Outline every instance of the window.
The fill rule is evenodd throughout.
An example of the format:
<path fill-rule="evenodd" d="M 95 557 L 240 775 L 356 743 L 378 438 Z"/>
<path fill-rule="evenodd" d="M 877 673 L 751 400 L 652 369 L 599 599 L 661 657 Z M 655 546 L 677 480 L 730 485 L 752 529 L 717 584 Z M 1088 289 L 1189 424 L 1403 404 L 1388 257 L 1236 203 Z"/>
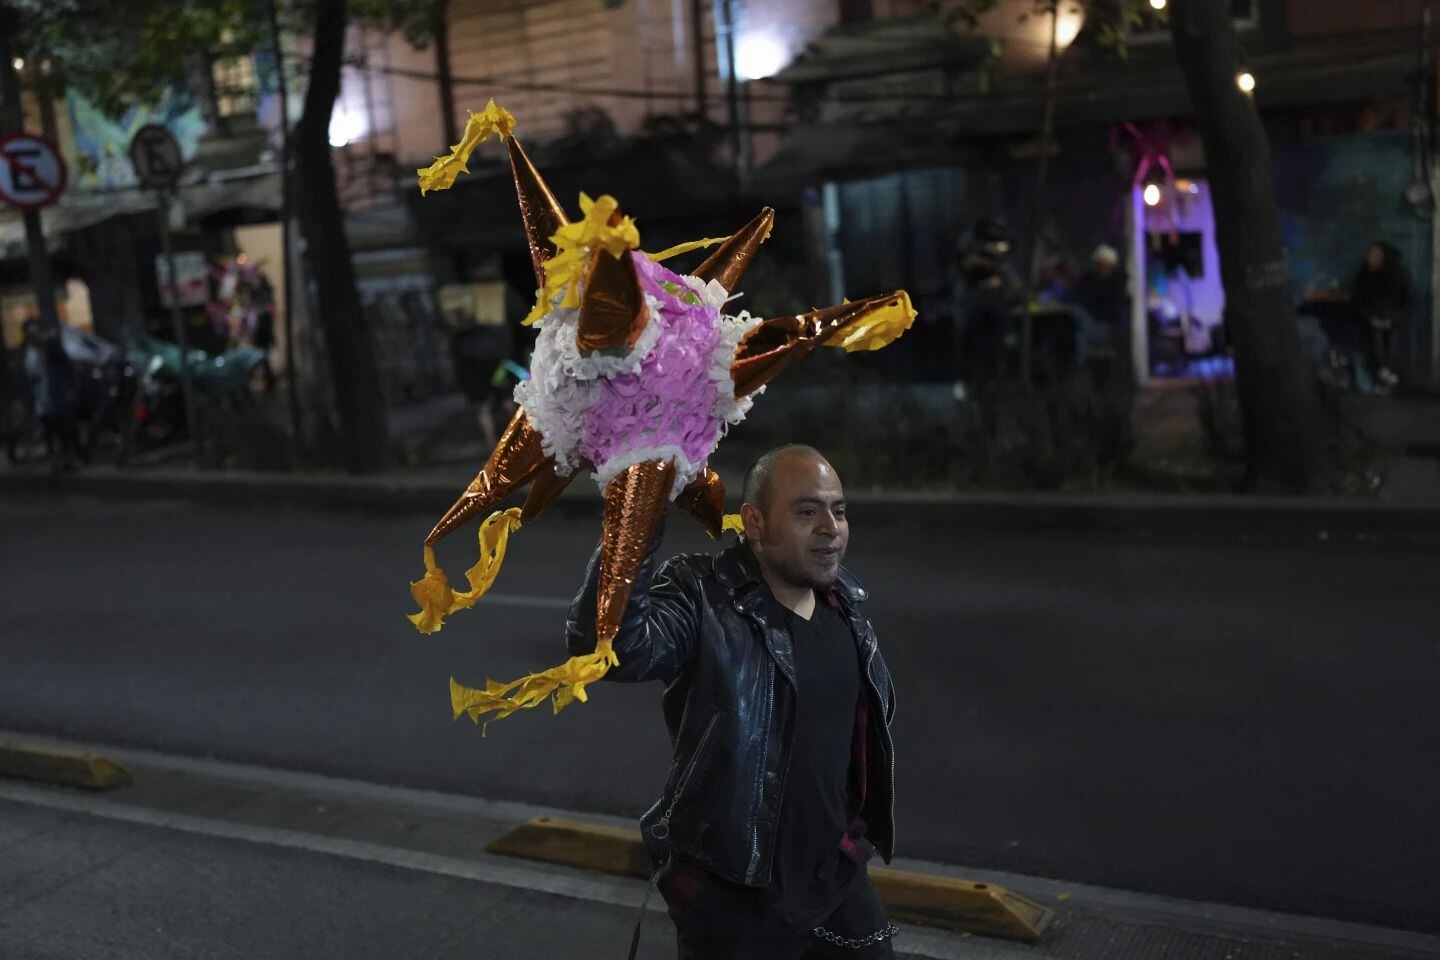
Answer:
<path fill-rule="evenodd" d="M 212 63 L 212 70 L 217 114 L 221 117 L 241 116 L 254 113 L 257 109 L 257 80 L 253 57 L 248 55 L 218 59 Z"/>

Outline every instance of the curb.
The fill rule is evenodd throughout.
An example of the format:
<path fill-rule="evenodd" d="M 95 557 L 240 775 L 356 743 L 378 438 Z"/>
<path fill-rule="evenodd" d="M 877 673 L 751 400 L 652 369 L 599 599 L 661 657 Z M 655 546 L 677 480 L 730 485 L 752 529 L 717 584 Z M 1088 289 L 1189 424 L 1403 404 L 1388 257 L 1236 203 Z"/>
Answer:
<path fill-rule="evenodd" d="M 850 491 L 851 510 L 897 523 L 926 527 L 947 523 L 974 533 L 1084 533 L 1201 538 L 1206 540 L 1373 541 L 1440 542 L 1440 507 L 1397 506 L 1358 499 L 1165 494 L 1072 496 L 1044 494 L 882 492 Z M 465 480 L 187 471 L 57 474 L 0 471 L 0 493 L 86 496 L 118 500 L 176 499 L 227 507 L 294 507 L 329 510 L 440 515 L 464 486 Z M 601 513 L 604 501 L 590 483 L 581 481 L 568 488 L 550 508 L 552 514 L 593 516 Z"/>
<path fill-rule="evenodd" d="M 890 868 L 875 867 L 868 872 L 892 919 L 940 929 L 1035 944 L 1054 918 L 1054 911 L 1000 886 Z M 541 816 L 517 827 L 487 845 L 487 852 L 649 880 L 653 868 L 638 831 L 634 830 Z"/>
<path fill-rule="evenodd" d="M 52 748 L 28 747 L 13 743 L 0 742 L 0 777 L 8 777 L 97 791 L 102 791 L 133 783 L 133 777 L 126 768 L 102 755 Z"/>

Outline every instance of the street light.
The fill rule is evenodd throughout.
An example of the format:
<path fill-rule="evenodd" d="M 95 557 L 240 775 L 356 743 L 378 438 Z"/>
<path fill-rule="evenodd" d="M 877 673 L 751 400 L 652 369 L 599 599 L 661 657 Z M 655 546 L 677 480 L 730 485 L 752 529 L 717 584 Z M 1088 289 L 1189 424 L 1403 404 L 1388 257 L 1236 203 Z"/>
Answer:
<path fill-rule="evenodd" d="M 1149 4 L 1154 11 L 1163 11 L 1167 5 L 1167 0 L 1149 0 Z"/>
<path fill-rule="evenodd" d="M 763 79 L 779 72 L 786 64 L 788 51 L 782 40 L 772 32 L 765 30 L 755 30 L 742 33 L 735 44 L 735 74 L 746 81 Z"/>
<path fill-rule="evenodd" d="M 1062 50 L 1067 49 L 1079 34 L 1084 22 L 1084 18 L 1077 8 L 1063 12 L 1057 12 L 1054 26 L 1057 49 Z"/>
<path fill-rule="evenodd" d="M 333 147 L 343 147 L 363 137 L 367 131 L 367 124 L 363 115 L 344 106 L 337 106 L 332 114 L 328 130 L 329 143 Z"/>
<path fill-rule="evenodd" d="M 1256 86 L 1256 80 L 1252 73 L 1248 70 L 1244 70 L 1239 73 L 1236 78 L 1237 85 L 1241 91 L 1247 94 L 1252 94 Z"/>

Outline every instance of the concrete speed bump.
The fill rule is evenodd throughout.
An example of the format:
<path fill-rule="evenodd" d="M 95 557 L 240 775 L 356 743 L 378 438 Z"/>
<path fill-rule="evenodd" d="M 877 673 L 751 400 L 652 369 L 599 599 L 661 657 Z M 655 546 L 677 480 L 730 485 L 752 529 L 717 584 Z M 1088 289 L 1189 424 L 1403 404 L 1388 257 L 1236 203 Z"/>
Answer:
<path fill-rule="evenodd" d="M 892 919 L 942 929 L 1004 939 L 1035 943 L 1054 917 L 1053 911 L 1000 886 L 914 872 L 875 867 L 869 873 Z M 636 830 L 540 816 L 516 828 L 486 846 L 488 852 L 648 880 L 651 872 L 650 859 Z"/>
<path fill-rule="evenodd" d="M 513 829 L 487 846 L 487 852 L 549 862 L 600 872 L 649 879 L 651 871 L 650 861 L 636 830 L 547 817 L 539 817 Z"/>
<path fill-rule="evenodd" d="M 991 884 L 873 866 L 870 876 L 892 919 L 933 927 L 991 937 L 1037 943 L 1054 916 L 1054 911 L 1005 888 Z"/>
<path fill-rule="evenodd" d="M 0 777 L 10 777 L 99 791 L 129 784 L 134 781 L 129 771 L 117 763 L 101 755 L 48 747 L 28 746 L 11 742 L 0 742 Z"/>

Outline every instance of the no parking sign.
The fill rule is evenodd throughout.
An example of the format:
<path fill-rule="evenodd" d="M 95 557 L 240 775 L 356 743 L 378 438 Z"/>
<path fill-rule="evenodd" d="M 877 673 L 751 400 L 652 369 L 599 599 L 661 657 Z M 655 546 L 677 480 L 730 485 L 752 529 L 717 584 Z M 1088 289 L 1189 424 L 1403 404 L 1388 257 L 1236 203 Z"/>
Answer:
<path fill-rule="evenodd" d="M 23 211 L 37 210 L 55 202 L 64 191 L 67 181 L 67 170 L 63 160 L 54 146 L 43 138 L 27 134 L 18 134 L 0 138 L 0 200 Z"/>

